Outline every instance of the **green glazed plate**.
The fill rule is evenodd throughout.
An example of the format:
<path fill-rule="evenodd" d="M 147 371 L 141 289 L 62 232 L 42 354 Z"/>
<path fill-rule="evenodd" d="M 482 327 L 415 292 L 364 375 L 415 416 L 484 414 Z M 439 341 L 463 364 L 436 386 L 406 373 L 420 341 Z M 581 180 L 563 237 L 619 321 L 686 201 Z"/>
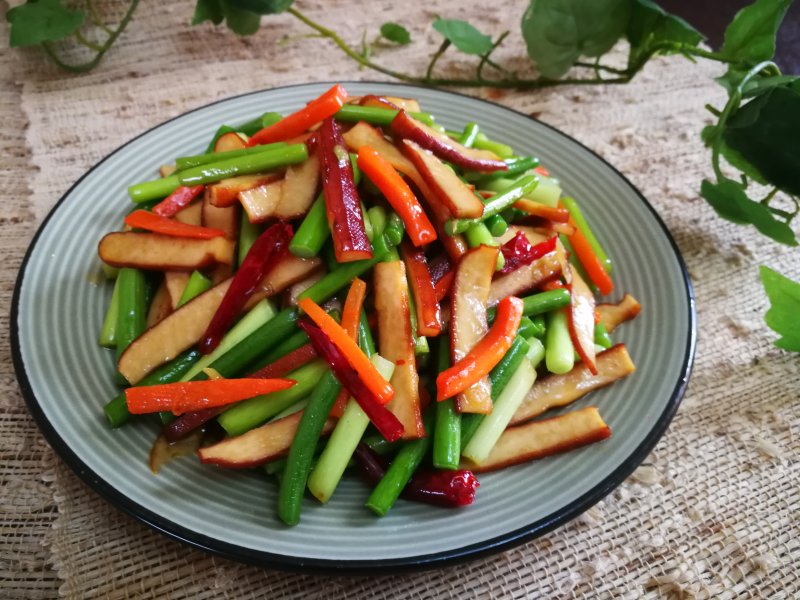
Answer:
<path fill-rule="evenodd" d="M 622 382 L 592 394 L 571 408 L 596 405 L 614 433 L 612 438 L 585 448 L 483 476 L 474 504 L 456 511 L 400 501 L 385 518 L 376 518 L 362 506 L 369 490 L 355 477 L 348 477 L 326 507 L 306 498 L 300 525 L 290 529 L 275 519 L 276 484 L 258 472 L 229 471 L 202 466 L 192 456 L 168 464 L 157 477 L 150 473 L 146 459 L 156 431 L 150 420 L 112 431 L 105 422 L 102 407 L 115 393 L 112 353 L 96 344 L 112 285 L 96 282 L 99 265 L 96 249 L 102 235 L 117 228 L 130 206 L 125 190 L 130 184 L 157 177 L 157 168 L 179 156 L 202 151 L 219 124 L 244 122 L 266 111 L 290 113 L 331 86 L 326 82 L 261 91 L 220 101 L 177 117 L 128 142 L 91 169 L 61 198 L 35 236 L 20 271 L 12 304 L 12 336 L 15 367 L 28 406 L 50 444 L 87 484 L 120 509 L 170 537 L 231 559 L 280 568 L 335 573 L 411 570 L 445 565 L 508 549 L 573 519 L 618 486 L 644 459 L 668 426 L 687 384 L 695 347 L 695 310 L 690 280 L 673 238 L 650 204 L 619 172 L 572 138 L 527 116 L 492 103 L 448 92 L 386 83 L 346 83 L 349 93 L 413 96 L 447 128 L 458 129 L 475 120 L 489 137 L 510 144 L 518 153 L 537 155 L 561 182 L 566 194 L 576 197 L 615 264 L 615 299 L 630 291 L 643 304 L 643 314 L 614 333 L 615 341 L 626 343 L 638 369 Z"/>

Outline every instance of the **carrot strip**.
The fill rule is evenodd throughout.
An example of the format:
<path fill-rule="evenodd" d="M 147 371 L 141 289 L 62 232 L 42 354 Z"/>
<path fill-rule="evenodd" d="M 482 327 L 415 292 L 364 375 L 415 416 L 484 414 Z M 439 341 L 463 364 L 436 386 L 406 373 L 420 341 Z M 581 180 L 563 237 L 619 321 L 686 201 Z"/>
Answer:
<path fill-rule="evenodd" d="M 358 149 L 358 166 L 378 188 L 403 221 L 410 238 L 415 246 L 423 246 L 437 239 L 437 235 L 432 224 L 409 186 L 387 160 L 376 150 L 372 147 L 367 145 Z"/>
<path fill-rule="evenodd" d="M 143 414 L 162 411 L 170 411 L 176 414 L 222 406 L 259 395 L 287 389 L 295 384 L 295 381 L 286 379 L 220 379 L 214 380 L 183 382 L 126 388 L 125 393 L 128 409 L 131 414 Z"/>
<path fill-rule="evenodd" d="M 573 219 L 570 217 L 568 224 L 574 228 L 574 232 L 568 237 L 570 243 L 576 256 L 584 268 L 592 282 L 597 287 L 601 294 L 605 295 L 610 294 L 613 290 L 613 282 L 603 266 L 603 264 L 594 252 L 588 240 L 576 225 Z"/>
<path fill-rule="evenodd" d="M 366 293 L 366 282 L 356 277 L 352 282 L 346 298 L 342 313 L 342 319 L 341 323 L 342 327 L 353 340 L 357 340 L 360 317 L 360 315 Z M 339 394 L 330 413 L 330 417 L 340 418 L 343 413 L 350 395 L 349 390 L 343 389 Z"/>
<path fill-rule="evenodd" d="M 309 103 L 303 108 L 287 116 L 270 126 L 263 128 L 252 136 L 247 145 L 252 146 L 283 141 L 302 134 L 313 125 L 335 114 L 342 106 L 347 96 L 347 92 L 341 84 L 336 84 L 322 95 Z"/>
<path fill-rule="evenodd" d="M 474 346 L 466 356 L 437 376 L 437 401 L 441 401 L 461 393 L 487 375 L 498 364 L 510 347 L 519 327 L 523 310 L 523 301 L 513 296 L 502 299 L 497 306 L 496 319 L 488 333 Z"/>
<path fill-rule="evenodd" d="M 570 214 L 567 209 L 560 207 L 552 207 L 541 203 L 526 199 L 519 199 L 513 205 L 513 207 L 532 215 L 548 219 L 557 222 L 568 222 L 570 218 Z"/>
<path fill-rule="evenodd" d="M 224 236 L 225 232 L 219 229 L 205 227 L 187 224 L 143 210 L 136 210 L 126 216 L 124 220 L 125 224 L 133 228 L 142 229 L 168 236 L 177 237 L 199 239 L 209 239 Z"/>
<path fill-rule="evenodd" d="M 344 356 L 351 367 L 357 373 L 364 384 L 381 403 L 386 404 L 394 397 L 394 391 L 391 386 L 380 373 L 352 338 L 350 338 L 345 330 L 318 305 L 309 298 L 304 298 L 297 304 L 308 315 Z"/>

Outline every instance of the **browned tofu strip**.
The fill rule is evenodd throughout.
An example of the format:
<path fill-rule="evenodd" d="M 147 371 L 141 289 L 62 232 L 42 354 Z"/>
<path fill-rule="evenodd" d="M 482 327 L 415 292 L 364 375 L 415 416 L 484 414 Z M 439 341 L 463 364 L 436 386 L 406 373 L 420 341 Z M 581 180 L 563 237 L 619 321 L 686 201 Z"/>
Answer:
<path fill-rule="evenodd" d="M 579 363 L 568 373 L 561 375 L 550 374 L 536 382 L 512 418 L 511 425 L 515 425 L 531 419 L 550 409 L 567 405 L 592 391 L 606 386 L 634 372 L 635 367 L 624 344 L 618 344 L 596 356 L 597 375 L 593 375 L 585 365 Z"/>
<path fill-rule="evenodd" d="M 545 420 L 531 422 L 524 425 L 506 428 L 487 459 L 478 465 L 467 460 L 463 466 L 477 472 L 485 472 L 563 452 L 611 437 L 611 430 L 601 417 L 596 407 L 588 407 Z"/>
<path fill-rule="evenodd" d="M 231 282 L 229 279 L 204 292 L 182 306 L 134 340 L 121 356 L 118 365 L 119 371 L 131 384 L 135 384 L 153 369 L 170 360 L 199 341 L 220 304 Z"/>
<path fill-rule="evenodd" d="M 252 468 L 284 455 L 288 452 L 303 414 L 303 410 L 251 430 L 239 436 L 228 438 L 214 445 L 199 449 L 197 453 L 202 463 L 208 463 L 230 468 Z M 327 419 L 323 428 L 323 434 L 329 433 L 335 425 L 335 420 Z"/>
<path fill-rule="evenodd" d="M 106 263 L 115 267 L 128 267 L 155 270 L 175 270 L 190 271 L 219 263 L 230 264 L 233 260 L 235 242 L 219 237 L 206 240 L 174 237 L 152 233 L 126 232 L 114 232 L 106 235 L 99 243 L 98 252 L 101 259 Z"/>
<path fill-rule="evenodd" d="M 641 310 L 641 306 L 637 300 L 629 294 L 625 294 L 622 300 L 617 304 L 598 304 L 597 308 L 600 318 L 600 323 L 604 325 L 607 331 L 611 333 L 621 324 L 636 317 Z"/>

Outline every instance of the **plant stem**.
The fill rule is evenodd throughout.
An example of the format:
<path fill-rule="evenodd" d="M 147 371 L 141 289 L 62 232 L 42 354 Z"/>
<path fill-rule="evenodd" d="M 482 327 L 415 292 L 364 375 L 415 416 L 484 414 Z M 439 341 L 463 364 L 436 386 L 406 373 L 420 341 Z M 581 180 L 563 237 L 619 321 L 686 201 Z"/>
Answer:
<path fill-rule="evenodd" d="M 426 70 L 425 78 L 431 78 L 432 73 L 436 63 L 449 47 L 451 43 L 449 39 L 445 39 L 442 43 L 438 49 L 432 56 L 428 66 Z"/>
<path fill-rule="evenodd" d="M 139 0 L 131 0 L 129 7 L 118 26 L 109 36 L 104 44 L 97 49 L 95 57 L 89 61 L 75 65 L 67 63 L 61 60 L 51 42 L 44 42 L 43 47 L 48 55 L 58 66 L 67 71 L 75 73 L 81 73 L 89 71 L 97 65 L 105 54 L 111 47 L 130 22 L 139 3 Z"/>
<path fill-rule="evenodd" d="M 582 61 L 575 62 L 575 66 L 583 67 L 592 69 L 596 71 L 598 70 L 603 71 L 614 74 L 621 75 L 629 75 L 629 69 L 620 69 L 598 63 L 589 63 Z"/>
<path fill-rule="evenodd" d="M 476 72 L 476 79 L 483 80 L 482 73 L 483 67 L 487 64 L 502 72 L 505 71 L 498 65 L 497 65 L 490 60 L 491 55 L 502 43 L 509 34 L 509 31 L 504 31 L 498 38 L 486 54 L 482 56 L 480 63 L 478 65 Z"/>
<path fill-rule="evenodd" d="M 107 34 L 111 35 L 114 31 L 106 25 L 98 11 L 96 6 L 94 0 L 86 0 L 86 5 L 89 16 L 93 23 Z"/>
<path fill-rule="evenodd" d="M 613 79 L 587 78 L 563 79 L 555 80 L 542 78 L 532 79 L 509 79 L 489 80 L 481 78 L 467 79 L 455 79 L 437 78 L 425 76 L 419 77 L 393 70 L 371 61 L 349 46 L 337 33 L 314 21 L 295 8 L 291 7 L 285 11 L 316 31 L 323 37 L 330 39 L 348 56 L 361 65 L 399 80 L 415 84 L 434 86 L 443 86 L 479 87 L 488 86 L 509 89 L 514 88 L 526 90 L 565 85 L 588 85 L 601 83 L 608 84 L 621 84 L 626 83 L 630 80 L 630 76 L 623 76 Z"/>

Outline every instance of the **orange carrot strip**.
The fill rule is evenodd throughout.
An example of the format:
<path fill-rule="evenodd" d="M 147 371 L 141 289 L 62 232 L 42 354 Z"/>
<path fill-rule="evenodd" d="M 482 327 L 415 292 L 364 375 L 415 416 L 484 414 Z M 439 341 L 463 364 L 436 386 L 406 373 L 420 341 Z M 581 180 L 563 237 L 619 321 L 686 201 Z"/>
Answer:
<path fill-rule="evenodd" d="M 360 315 L 366 293 L 366 282 L 356 277 L 352 282 L 346 298 L 342 313 L 342 327 L 353 340 L 357 340 Z M 343 413 L 350 395 L 346 389 L 342 389 L 338 396 L 330 413 L 330 417 L 340 418 Z"/>
<path fill-rule="evenodd" d="M 352 369 L 356 372 L 363 383 L 381 403 L 386 404 L 394 397 L 394 390 L 359 347 L 353 339 L 349 337 L 346 331 L 318 305 L 309 298 L 304 298 L 298 302 L 299 306 L 325 334 L 344 356 Z"/>
<path fill-rule="evenodd" d="M 437 401 L 441 401 L 454 396 L 464 391 L 485 376 L 498 364 L 510 347 L 518 329 L 521 320 L 523 308 L 522 300 L 514 296 L 505 298 L 498 303 L 496 318 L 490 330 L 472 349 L 466 356 L 437 376 Z"/>
<path fill-rule="evenodd" d="M 362 146 L 358 152 L 358 166 L 376 186 L 386 198 L 389 203 L 402 219 L 411 240 L 415 246 L 423 246 L 437 239 L 437 235 L 432 224 L 409 186 L 386 159 L 376 150 L 370 146 Z"/>
<path fill-rule="evenodd" d="M 557 222 L 569 222 L 570 214 L 567 209 L 559 207 L 551 207 L 541 203 L 526 199 L 520 199 L 514 203 L 514 207 L 527 213 L 536 216 L 548 219 Z"/>
<path fill-rule="evenodd" d="M 126 225 L 134 228 L 143 229 L 168 236 L 199 239 L 209 239 L 224 236 L 225 232 L 219 229 L 205 227 L 187 224 L 143 210 L 136 210 L 125 217 L 124 221 Z"/>
<path fill-rule="evenodd" d="M 603 264 L 594 252 L 588 240 L 576 225 L 573 219 L 569 218 L 569 223 L 575 230 L 568 238 L 576 256 L 584 268 L 588 276 L 603 296 L 609 294 L 613 291 L 613 282 L 603 266 Z"/>
<path fill-rule="evenodd" d="M 303 108 L 287 116 L 270 126 L 263 128 L 252 136 L 248 142 L 248 146 L 272 143 L 286 140 L 301 134 L 315 124 L 335 114 L 342 106 L 347 96 L 347 92 L 341 84 L 336 84 L 322 95 L 309 103 Z"/>
<path fill-rule="evenodd" d="M 130 414 L 141 414 L 164 411 L 170 411 L 177 415 L 187 412 L 222 406 L 256 396 L 286 389 L 294 385 L 296 381 L 285 379 L 220 379 L 212 380 L 171 383 L 148 386 L 132 387 L 125 390 L 126 400 Z"/>

